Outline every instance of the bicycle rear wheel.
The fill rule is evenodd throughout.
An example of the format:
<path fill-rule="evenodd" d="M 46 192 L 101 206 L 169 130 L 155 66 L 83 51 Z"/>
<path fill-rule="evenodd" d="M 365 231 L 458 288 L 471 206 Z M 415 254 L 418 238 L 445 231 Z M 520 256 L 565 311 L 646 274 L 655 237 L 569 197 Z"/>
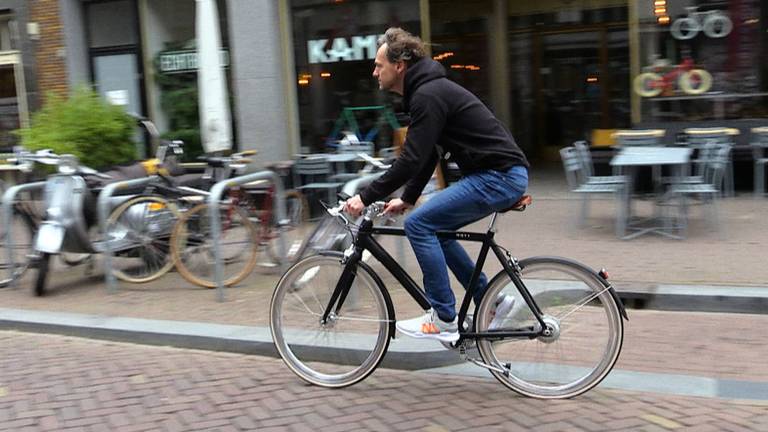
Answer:
<path fill-rule="evenodd" d="M 171 239 L 171 253 L 178 271 L 186 280 L 203 287 L 216 288 L 213 242 L 217 241 L 221 251 L 224 285 L 228 286 L 236 284 L 249 275 L 255 266 L 258 253 L 259 235 L 257 228 L 251 222 L 246 211 L 240 207 L 226 204 L 220 208 L 221 231 L 219 239 L 214 240 L 211 234 L 209 208 L 208 204 L 200 204 L 184 214 L 175 227 Z"/>
<path fill-rule="evenodd" d="M 484 339 L 478 341 L 479 352 L 486 363 L 505 369 L 508 373 L 491 370 L 492 374 L 507 387 L 526 396 L 543 399 L 566 398 L 577 396 L 596 386 L 611 371 L 619 356 L 623 338 L 623 324 L 621 314 L 615 299 L 597 277 L 580 265 L 564 259 L 542 257 L 520 261 L 522 280 L 544 314 L 544 320 L 551 335 L 541 335 L 532 339 L 518 338 L 495 341 Z M 502 271 L 492 279 L 476 314 L 477 331 L 487 331 L 492 320 L 499 294 L 515 296 L 515 305 L 502 323 L 500 329 L 540 328 L 540 326 L 507 274 Z"/>
<path fill-rule="evenodd" d="M 373 372 L 384 356 L 389 344 L 391 328 L 391 316 L 381 283 L 369 267 L 361 264 L 357 269 L 355 278 L 341 309 L 331 314 L 326 325 L 320 322 L 322 316 L 344 268 L 341 254 L 325 255 L 308 256 L 290 268 L 280 280 L 273 295 L 270 308 L 271 331 L 276 348 L 288 367 L 301 378 L 312 384 L 327 387 L 343 387 L 359 382 Z"/>

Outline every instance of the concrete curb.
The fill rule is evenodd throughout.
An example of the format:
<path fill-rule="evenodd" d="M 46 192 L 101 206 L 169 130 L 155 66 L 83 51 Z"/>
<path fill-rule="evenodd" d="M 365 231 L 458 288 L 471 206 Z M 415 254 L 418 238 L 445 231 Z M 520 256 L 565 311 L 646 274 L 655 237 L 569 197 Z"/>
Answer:
<path fill-rule="evenodd" d="M 648 285 L 617 283 L 615 287 L 626 308 L 631 309 L 647 309 L 656 310 L 759 314 L 768 314 L 768 287 L 747 287 L 704 285 L 674 285 L 670 284 Z"/>

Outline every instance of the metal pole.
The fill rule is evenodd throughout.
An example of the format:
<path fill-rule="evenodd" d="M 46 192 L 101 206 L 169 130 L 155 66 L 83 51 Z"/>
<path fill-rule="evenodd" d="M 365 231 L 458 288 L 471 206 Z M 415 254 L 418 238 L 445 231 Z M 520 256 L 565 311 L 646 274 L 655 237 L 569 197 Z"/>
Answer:
<path fill-rule="evenodd" d="M 110 199 L 115 191 L 123 189 L 145 185 L 157 180 L 159 176 L 152 176 L 144 178 L 130 180 L 108 184 L 100 193 L 97 202 L 99 225 L 104 245 L 104 266 L 106 287 L 109 293 L 115 293 L 117 289 L 117 282 L 112 270 L 112 243 L 108 235 L 107 228 L 107 221 L 111 210 Z"/>
<path fill-rule="evenodd" d="M 2 195 L 2 225 L 5 230 L 3 234 L 3 242 L 6 246 L 7 251 L 9 279 L 9 286 L 13 286 L 15 282 L 14 277 L 14 264 L 13 247 L 11 233 L 11 229 L 13 210 L 16 195 L 20 192 L 44 187 L 47 182 L 44 181 L 12 186 Z"/>
<path fill-rule="evenodd" d="M 265 170 L 221 181 L 215 184 L 211 190 L 208 200 L 211 231 L 213 240 L 214 262 L 214 276 L 216 281 L 217 293 L 217 297 L 220 302 L 224 302 L 223 269 L 219 239 L 221 235 L 221 222 L 218 216 L 221 199 L 225 190 L 237 186 L 254 181 L 266 179 L 271 180 L 275 188 L 276 206 L 272 205 L 274 210 L 276 207 L 276 218 L 279 227 L 285 218 L 285 201 L 283 184 L 279 176 L 273 171 Z M 280 228 L 278 239 L 278 253 L 281 257 L 285 257 L 285 246 L 281 228 Z M 285 266 L 285 262 L 281 265 Z"/>

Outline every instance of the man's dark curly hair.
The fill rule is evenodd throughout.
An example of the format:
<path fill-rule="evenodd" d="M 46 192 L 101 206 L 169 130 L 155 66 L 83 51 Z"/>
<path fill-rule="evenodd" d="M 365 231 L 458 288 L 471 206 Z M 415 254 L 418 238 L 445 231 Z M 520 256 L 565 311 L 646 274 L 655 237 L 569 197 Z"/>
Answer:
<path fill-rule="evenodd" d="M 420 38 L 400 28 L 392 27 L 387 29 L 384 35 L 379 38 L 378 42 L 379 46 L 387 43 L 386 57 L 392 63 L 399 61 L 404 61 L 408 64 L 414 63 L 422 58 L 426 55 L 425 44 Z"/>

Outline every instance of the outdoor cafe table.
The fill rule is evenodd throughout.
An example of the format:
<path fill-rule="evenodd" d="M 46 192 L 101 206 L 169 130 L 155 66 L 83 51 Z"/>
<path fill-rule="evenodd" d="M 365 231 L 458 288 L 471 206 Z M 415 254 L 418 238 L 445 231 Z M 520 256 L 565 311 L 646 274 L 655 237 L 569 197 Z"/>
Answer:
<path fill-rule="evenodd" d="M 675 238 L 681 238 L 674 234 L 675 227 L 668 218 L 663 217 L 659 205 L 662 200 L 664 192 L 661 182 L 661 167 L 666 166 L 672 167 L 672 176 L 682 176 L 690 162 L 693 149 L 684 147 L 671 147 L 644 146 L 640 147 L 624 147 L 610 160 L 610 165 L 622 173 L 628 172 L 630 176 L 630 188 L 634 187 L 634 178 L 638 167 L 648 166 L 653 168 L 654 176 L 655 207 L 653 216 L 646 218 L 632 217 L 632 201 L 633 193 L 620 194 L 626 202 L 620 203 L 627 211 L 617 211 L 617 218 L 626 218 L 626 220 L 617 220 L 617 224 L 626 228 L 621 238 L 630 239 L 644 234 L 653 233 Z"/>

